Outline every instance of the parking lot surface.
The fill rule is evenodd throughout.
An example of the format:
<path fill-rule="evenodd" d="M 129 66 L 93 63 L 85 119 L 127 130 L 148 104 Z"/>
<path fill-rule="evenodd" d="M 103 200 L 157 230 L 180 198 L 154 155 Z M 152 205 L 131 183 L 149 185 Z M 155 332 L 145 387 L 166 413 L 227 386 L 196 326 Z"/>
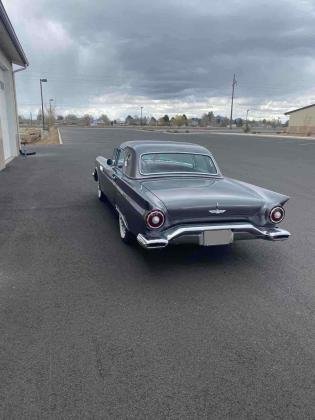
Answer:
<path fill-rule="evenodd" d="M 6 419 L 103 419 L 107 418 L 194 419 L 314 419 L 315 310 L 315 142 L 311 140 L 281 139 L 266 137 L 201 134 L 167 134 L 124 129 L 93 129 L 61 128 L 63 145 L 37 146 L 35 156 L 15 159 L 0 175 L 0 338 L 0 417 Z M 160 251 L 148 252 L 137 246 L 128 247 L 120 241 L 116 216 L 107 204 L 99 202 L 91 175 L 96 155 L 110 157 L 114 147 L 127 140 L 153 138 L 195 142 L 209 148 L 214 154 L 224 174 L 289 195 L 286 220 L 282 225 L 293 234 L 287 242 L 242 241 L 225 248 L 171 247 Z"/>

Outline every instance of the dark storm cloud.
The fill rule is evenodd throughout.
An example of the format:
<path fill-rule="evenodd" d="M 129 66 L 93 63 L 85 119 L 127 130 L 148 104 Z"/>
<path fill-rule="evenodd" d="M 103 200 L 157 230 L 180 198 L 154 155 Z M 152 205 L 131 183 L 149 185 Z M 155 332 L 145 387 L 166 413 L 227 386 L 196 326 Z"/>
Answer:
<path fill-rule="evenodd" d="M 237 95 L 252 104 L 273 100 L 284 101 L 290 96 L 301 96 L 312 93 L 315 65 L 314 53 L 315 35 L 314 24 L 315 10 L 313 1 L 272 1 L 257 2 L 249 0 L 220 2 L 195 0 L 178 0 L 150 2 L 141 0 L 127 1 L 94 1 L 76 0 L 66 1 L 34 0 L 27 2 L 20 0 L 13 0 L 7 7 L 19 24 L 17 29 L 30 60 L 31 66 L 29 73 L 22 75 L 19 90 L 22 103 L 35 99 L 33 91 L 35 80 L 40 74 L 45 74 L 50 80 L 49 94 L 58 97 L 60 102 L 78 107 L 109 93 L 134 95 L 156 100 L 179 100 L 188 97 L 201 101 L 210 97 L 228 97 L 230 90 L 231 80 L 235 71 L 238 80 Z M 22 5 L 27 11 L 23 18 L 18 12 L 18 5 Z"/>

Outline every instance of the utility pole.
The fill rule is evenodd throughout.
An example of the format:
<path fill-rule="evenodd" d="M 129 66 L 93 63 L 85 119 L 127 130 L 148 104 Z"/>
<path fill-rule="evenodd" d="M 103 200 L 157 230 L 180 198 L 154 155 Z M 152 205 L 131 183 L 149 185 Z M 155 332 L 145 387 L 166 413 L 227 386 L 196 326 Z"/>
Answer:
<path fill-rule="evenodd" d="M 232 129 L 232 125 L 233 111 L 234 95 L 235 86 L 237 83 L 235 76 L 235 73 L 233 77 L 232 88 L 231 105 L 230 122 L 230 129 Z"/>
<path fill-rule="evenodd" d="M 142 125 L 142 114 L 143 106 L 141 106 L 141 111 L 140 122 L 141 127 Z"/>
<path fill-rule="evenodd" d="M 49 99 L 50 109 L 50 116 L 52 112 L 52 101 L 53 103 L 54 99 Z"/>
<path fill-rule="evenodd" d="M 53 99 L 49 99 L 49 117 L 50 127 L 52 124 L 52 102 L 55 100 Z"/>
<path fill-rule="evenodd" d="M 44 110 L 43 99 L 42 84 L 43 82 L 47 82 L 47 79 L 40 79 L 40 83 L 41 99 L 42 116 L 42 128 L 44 131 L 45 127 L 45 121 Z"/>

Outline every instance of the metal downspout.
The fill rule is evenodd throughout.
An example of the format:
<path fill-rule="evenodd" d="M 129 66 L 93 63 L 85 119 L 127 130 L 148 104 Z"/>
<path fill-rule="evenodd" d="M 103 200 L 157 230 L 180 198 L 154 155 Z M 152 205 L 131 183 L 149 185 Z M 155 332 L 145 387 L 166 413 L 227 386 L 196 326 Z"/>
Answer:
<path fill-rule="evenodd" d="M 27 68 L 27 64 L 26 66 L 15 70 L 12 70 L 13 90 L 14 92 L 14 100 L 16 124 L 17 133 L 16 138 L 16 142 L 19 152 L 21 149 L 20 139 L 19 126 L 18 110 L 17 103 L 16 90 L 15 77 L 15 73 L 26 70 Z"/>

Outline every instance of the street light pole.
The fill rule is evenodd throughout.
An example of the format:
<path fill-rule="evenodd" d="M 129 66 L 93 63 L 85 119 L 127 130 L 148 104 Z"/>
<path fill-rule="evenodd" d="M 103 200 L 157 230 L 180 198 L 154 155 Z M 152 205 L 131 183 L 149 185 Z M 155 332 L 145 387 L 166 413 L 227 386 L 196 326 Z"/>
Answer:
<path fill-rule="evenodd" d="M 140 124 L 142 127 L 142 114 L 143 106 L 141 106 L 141 111 Z"/>
<path fill-rule="evenodd" d="M 248 114 L 250 110 L 248 109 L 247 108 L 246 114 L 245 127 L 245 131 L 246 133 L 249 132 L 248 119 Z"/>
<path fill-rule="evenodd" d="M 42 128 L 44 131 L 45 127 L 45 123 L 44 110 L 43 99 L 42 84 L 43 82 L 47 82 L 47 79 L 40 79 L 40 83 L 41 99 L 42 116 Z"/>
<path fill-rule="evenodd" d="M 248 109 L 247 108 L 246 117 L 246 124 L 247 126 L 248 118 L 248 114 L 250 110 Z"/>

